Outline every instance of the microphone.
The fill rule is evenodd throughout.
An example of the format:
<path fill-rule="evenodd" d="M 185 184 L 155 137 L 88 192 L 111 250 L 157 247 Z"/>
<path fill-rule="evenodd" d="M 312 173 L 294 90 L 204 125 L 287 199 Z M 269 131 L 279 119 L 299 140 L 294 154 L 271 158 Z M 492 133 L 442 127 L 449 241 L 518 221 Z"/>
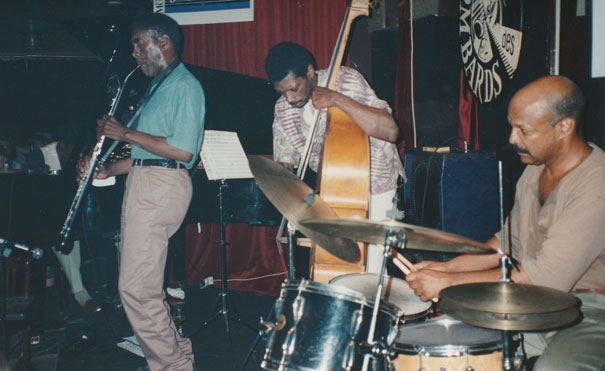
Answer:
<path fill-rule="evenodd" d="M 0 245 L 12 246 L 18 249 L 31 253 L 32 257 L 37 260 L 38 259 L 42 258 L 43 254 L 43 250 L 41 248 L 37 248 L 33 249 L 25 245 L 1 238 L 0 239 Z"/>

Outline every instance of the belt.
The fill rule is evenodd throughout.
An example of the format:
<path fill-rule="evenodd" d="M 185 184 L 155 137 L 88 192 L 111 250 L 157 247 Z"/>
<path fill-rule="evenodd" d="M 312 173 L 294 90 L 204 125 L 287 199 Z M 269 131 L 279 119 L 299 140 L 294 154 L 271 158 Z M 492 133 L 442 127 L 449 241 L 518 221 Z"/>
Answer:
<path fill-rule="evenodd" d="M 590 293 L 594 292 L 596 293 L 605 294 L 605 289 L 590 289 L 576 288 L 578 289 L 574 289 L 573 292 L 578 293 Z"/>
<path fill-rule="evenodd" d="M 134 159 L 132 164 L 135 166 L 151 166 L 167 168 L 176 169 L 186 169 L 185 165 L 178 163 L 174 160 L 168 159 Z"/>

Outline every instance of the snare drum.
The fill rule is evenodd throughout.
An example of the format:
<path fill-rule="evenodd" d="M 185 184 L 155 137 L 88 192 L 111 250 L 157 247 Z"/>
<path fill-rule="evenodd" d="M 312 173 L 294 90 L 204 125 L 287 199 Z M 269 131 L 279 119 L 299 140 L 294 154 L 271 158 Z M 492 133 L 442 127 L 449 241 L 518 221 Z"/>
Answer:
<path fill-rule="evenodd" d="M 373 311 L 373 307 L 362 294 L 346 288 L 305 280 L 296 280 L 284 284 L 274 309 L 274 314 L 271 320 L 275 325 L 269 336 L 261 367 L 270 370 L 361 370 L 363 363 L 363 355 L 358 348 L 359 344 L 367 341 Z M 397 337 L 397 324 L 402 313 L 394 306 L 385 302 L 379 309 L 374 339 L 380 341 L 388 346 L 392 346 Z M 371 370 L 387 370 L 387 361 L 373 360 Z"/>
<path fill-rule="evenodd" d="M 406 281 L 394 277 L 386 276 L 383 282 L 383 294 L 381 299 L 400 308 L 404 315 L 402 319 L 404 323 L 412 322 L 426 319 L 431 312 L 432 305 L 432 301 L 422 301 L 409 287 Z M 336 285 L 346 287 L 363 293 L 369 301 L 374 302 L 376 294 L 379 278 L 379 274 L 365 273 L 355 273 L 336 277 L 330 281 L 330 285 Z"/>
<path fill-rule="evenodd" d="M 445 370 L 449 371 L 458 370 L 462 371 L 469 370 L 502 370 L 502 360 L 503 354 L 502 350 L 501 335 L 499 331 L 484 329 L 466 325 L 447 316 L 443 316 L 438 318 L 424 322 L 401 327 L 395 348 L 398 355 L 394 362 L 395 370 L 413 370 L 436 371 Z"/>

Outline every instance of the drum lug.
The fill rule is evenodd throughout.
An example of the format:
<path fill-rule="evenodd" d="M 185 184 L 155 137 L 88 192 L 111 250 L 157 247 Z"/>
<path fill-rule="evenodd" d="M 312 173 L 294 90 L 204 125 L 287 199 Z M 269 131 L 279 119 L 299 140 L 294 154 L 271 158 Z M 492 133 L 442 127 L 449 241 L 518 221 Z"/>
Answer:
<path fill-rule="evenodd" d="M 282 349 L 282 357 L 280 365 L 285 365 L 289 364 L 288 360 L 294 351 L 296 343 L 296 327 L 292 327 L 288 332 L 281 347 Z"/>
<path fill-rule="evenodd" d="M 293 310 L 293 314 L 294 326 L 299 322 L 303 315 L 304 314 L 305 298 L 299 295 L 300 296 L 297 296 L 292 305 Z"/>
<path fill-rule="evenodd" d="M 355 345 L 354 341 L 349 341 L 347 347 L 344 352 L 342 364 L 342 369 L 346 371 L 350 371 L 351 370 L 354 363 L 355 357 Z"/>
<path fill-rule="evenodd" d="M 354 338 L 357 334 L 361 326 L 361 324 L 363 320 L 363 313 L 362 309 L 357 309 L 352 313 L 351 324 L 349 331 L 350 338 Z"/>

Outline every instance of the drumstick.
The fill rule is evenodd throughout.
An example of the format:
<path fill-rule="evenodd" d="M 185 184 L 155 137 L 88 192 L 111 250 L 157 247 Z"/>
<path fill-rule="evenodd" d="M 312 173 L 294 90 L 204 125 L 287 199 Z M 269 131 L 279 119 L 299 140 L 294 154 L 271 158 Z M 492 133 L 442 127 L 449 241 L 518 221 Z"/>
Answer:
<path fill-rule="evenodd" d="M 404 274 L 408 275 L 410 272 L 410 271 L 396 256 L 393 258 L 393 262 Z"/>
<path fill-rule="evenodd" d="M 401 254 L 396 252 L 395 251 L 395 256 L 393 260 L 393 262 L 403 273 L 407 275 L 411 272 L 410 269 L 413 264 Z M 437 303 L 439 299 L 437 298 L 432 298 L 431 300 L 436 303 Z"/>
<path fill-rule="evenodd" d="M 413 265 L 413 263 L 412 263 L 401 254 L 397 252 L 395 252 L 395 259 L 400 261 L 401 263 L 405 265 L 408 270 L 409 271 Z M 407 272 L 406 274 L 408 274 Z"/>

